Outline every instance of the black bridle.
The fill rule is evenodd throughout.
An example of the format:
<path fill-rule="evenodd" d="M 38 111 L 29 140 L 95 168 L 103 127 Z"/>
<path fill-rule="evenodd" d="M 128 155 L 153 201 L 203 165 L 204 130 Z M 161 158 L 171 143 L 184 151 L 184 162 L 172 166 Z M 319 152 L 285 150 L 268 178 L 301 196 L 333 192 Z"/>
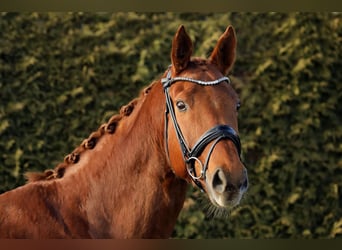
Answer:
<path fill-rule="evenodd" d="M 168 142 L 168 114 L 170 114 L 181 149 L 184 161 L 189 175 L 195 184 L 203 191 L 205 191 L 199 180 L 201 179 L 205 180 L 206 176 L 205 174 L 207 170 L 210 157 L 217 143 L 223 139 L 228 139 L 232 141 L 237 149 L 239 157 L 241 153 L 241 145 L 239 137 L 235 130 L 231 127 L 227 125 L 218 125 L 210 129 L 202 135 L 192 148 L 188 147 L 177 121 L 171 98 L 169 93 L 169 89 L 172 84 L 178 81 L 186 81 L 205 86 L 209 86 L 216 85 L 224 81 L 230 83 L 229 77 L 222 77 L 213 81 L 203 81 L 185 77 L 177 77 L 171 78 L 171 71 L 169 68 L 166 78 L 161 79 L 163 86 L 166 99 L 165 124 L 165 140 L 167 155 L 169 155 Z M 204 164 L 197 158 L 211 141 L 214 141 L 210 148 Z M 195 165 L 196 161 L 201 167 L 201 172 L 199 176 L 196 176 Z"/>

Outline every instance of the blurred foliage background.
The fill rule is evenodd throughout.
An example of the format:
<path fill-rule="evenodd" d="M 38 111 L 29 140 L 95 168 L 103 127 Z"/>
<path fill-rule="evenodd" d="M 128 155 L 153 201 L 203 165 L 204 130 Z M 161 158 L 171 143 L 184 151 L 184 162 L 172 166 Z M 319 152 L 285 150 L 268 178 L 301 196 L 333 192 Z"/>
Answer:
<path fill-rule="evenodd" d="M 234 87 L 240 95 L 242 106 L 239 115 L 239 128 L 242 140 L 243 158 L 249 171 L 250 188 L 241 205 L 222 218 L 211 218 L 206 210 L 206 197 L 195 188 L 189 188 L 188 196 L 173 234 L 173 238 L 333 238 L 342 236 L 342 130 L 341 126 L 342 34 L 342 13 L 118 13 L 0 13 L 0 193 L 24 184 L 23 172 L 52 168 L 77 146 L 93 131 L 137 95 L 142 88 L 161 75 L 170 63 L 169 57 L 172 37 L 180 24 L 184 24 L 193 41 L 196 56 L 208 56 L 228 24 L 235 26 L 238 40 L 237 60 L 231 75 Z"/>

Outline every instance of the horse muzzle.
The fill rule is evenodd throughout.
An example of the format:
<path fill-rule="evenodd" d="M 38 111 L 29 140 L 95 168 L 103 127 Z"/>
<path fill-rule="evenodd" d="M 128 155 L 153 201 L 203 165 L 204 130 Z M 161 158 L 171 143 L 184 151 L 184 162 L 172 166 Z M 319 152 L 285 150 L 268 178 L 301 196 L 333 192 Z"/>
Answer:
<path fill-rule="evenodd" d="M 208 172 L 206 176 L 206 187 L 208 195 L 211 201 L 215 206 L 220 207 L 233 207 L 239 204 L 243 194 L 247 191 L 248 187 L 248 180 L 247 171 L 245 167 L 242 168 L 242 172 L 236 176 L 232 175 L 231 173 L 224 169 L 218 166 L 212 174 Z"/>

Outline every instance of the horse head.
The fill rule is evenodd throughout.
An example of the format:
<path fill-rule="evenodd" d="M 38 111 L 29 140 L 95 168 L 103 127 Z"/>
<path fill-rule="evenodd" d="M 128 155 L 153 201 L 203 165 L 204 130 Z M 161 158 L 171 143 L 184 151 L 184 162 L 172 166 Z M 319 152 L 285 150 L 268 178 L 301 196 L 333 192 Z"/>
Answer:
<path fill-rule="evenodd" d="M 241 160 L 241 147 L 238 132 L 238 110 L 240 103 L 238 96 L 230 84 L 230 80 L 226 76 L 234 63 L 236 47 L 236 36 L 234 30 L 230 25 L 219 39 L 213 51 L 208 59 L 192 58 L 193 44 L 183 26 L 180 26 L 172 41 L 171 60 L 172 64 L 165 73 L 162 82 L 166 99 L 165 126 L 165 138 L 167 153 L 174 173 L 178 176 L 194 183 L 207 193 L 214 206 L 228 208 L 237 205 L 240 201 L 248 186 L 247 170 Z"/>

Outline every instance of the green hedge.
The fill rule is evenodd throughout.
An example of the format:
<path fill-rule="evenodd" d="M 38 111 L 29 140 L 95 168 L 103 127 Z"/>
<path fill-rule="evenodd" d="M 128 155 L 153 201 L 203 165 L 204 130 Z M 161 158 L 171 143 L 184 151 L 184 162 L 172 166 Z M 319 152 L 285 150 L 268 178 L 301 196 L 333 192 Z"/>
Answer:
<path fill-rule="evenodd" d="M 207 200 L 198 190 L 190 188 L 187 199 L 173 234 L 175 238 L 332 238 L 342 236 L 342 159 L 341 97 L 342 61 L 342 13 L 219 13 L 215 14 L 173 13 L 1 13 L 0 21 L 0 193 L 24 183 L 23 173 L 29 170 L 41 170 L 53 167 L 77 146 L 94 130 L 138 94 L 141 88 L 159 76 L 170 63 L 169 57 L 172 37 L 180 24 L 184 24 L 194 42 L 195 54 L 199 56 L 208 56 L 220 35 L 230 23 L 235 27 L 238 39 L 238 50 L 236 63 L 232 73 L 233 85 L 240 95 L 242 106 L 239 116 L 239 128 L 241 135 L 244 159 L 249 172 L 250 188 L 241 205 L 224 218 L 210 218 L 206 212 Z"/>

